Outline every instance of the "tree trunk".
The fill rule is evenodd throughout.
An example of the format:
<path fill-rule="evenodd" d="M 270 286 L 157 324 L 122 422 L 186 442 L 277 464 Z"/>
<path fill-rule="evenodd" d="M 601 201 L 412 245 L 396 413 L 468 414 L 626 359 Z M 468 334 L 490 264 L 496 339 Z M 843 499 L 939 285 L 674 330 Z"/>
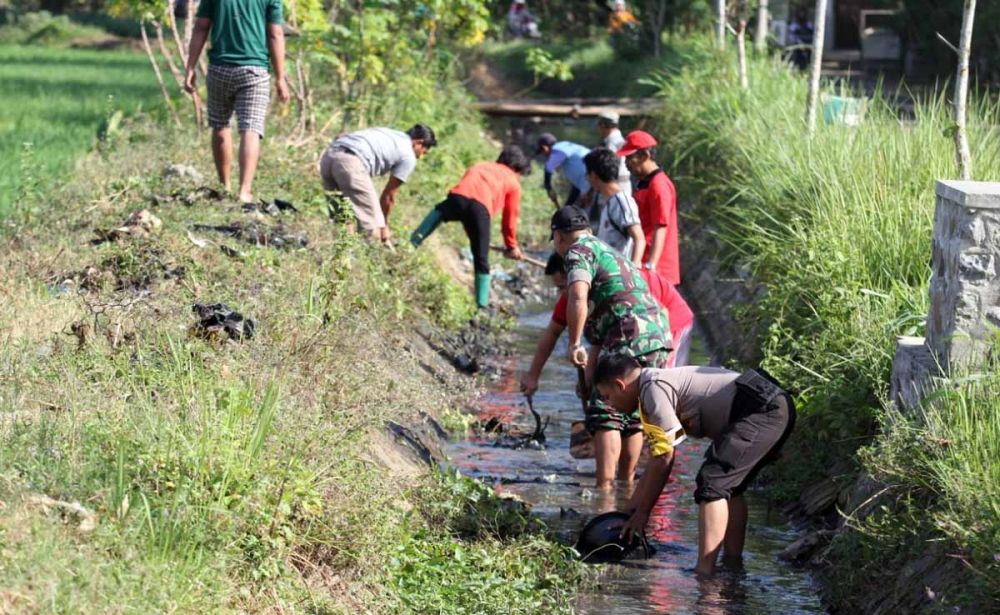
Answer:
<path fill-rule="evenodd" d="M 769 0 L 759 0 L 758 4 L 756 28 L 754 40 L 754 48 L 756 53 L 763 54 L 767 49 L 767 40 L 769 24 Z"/>
<path fill-rule="evenodd" d="M 174 60 L 173 55 L 166 46 L 163 34 L 162 24 L 158 21 L 152 21 L 158 45 L 159 51 L 166 61 L 168 68 L 175 79 L 179 87 L 183 87 L 184 83 L 184 75 L 182 70 L 180 70 Z"/>
<path fill-rule="evenodd" d="M 164 82 L 163 77 L 150 44 L 146 29 L 146 25 L 144 21 L 140 25 L 143 45 L 152 66 L 166 104 L 175 124 L 180 127 L 181 123 Z"/>
<path fill-rule="evenodd" d="M 742 90 L 749 90 L 748 70 L 745 40 L 745 36 L 747 25 L 747 20 L 743 15 L 739 15 L 736 33 L 736 40 L 738 63 L 739 83 Z"/>
<path fill-rule="evenodd" d="M 716 0 L 716 38 L 717 48 L 720 50 L 724 50 L 726 45 L 727 28 L 726 7 L 726 0 Z"/>
<path fill-rule="evenodd" d="M 955 134 L 956 159 L 960 180 L 972 180 L 972 161 L 967 132 L 967 106 L 969 75 L 969 65 L 971 50 L 971 43 L 976 5 L 976 0 L 965 0 L 961 35 L 958 48 L 958 70 L 954 98 L 956 128 Z"/>
<path fill-rule="evenodd" d="M 656 8 L 654 13 L 652 26 L 653 32 L 653 49 L 654 57 L 660 57 L 662 54 L 662 35 L 666 21 L 667 9 L 667 0 L 658 0 L 655 4 Z"/>
<path fill-rule="evenodd" d="M 816 4 L 814 20 L 814 35 L 812 49 L 812 63 L 806 112 L 806 119 L 808 130 L 811 134 L 815 130 L 822 64 L 825 35 L 827 0 L 816 0 Z"/>

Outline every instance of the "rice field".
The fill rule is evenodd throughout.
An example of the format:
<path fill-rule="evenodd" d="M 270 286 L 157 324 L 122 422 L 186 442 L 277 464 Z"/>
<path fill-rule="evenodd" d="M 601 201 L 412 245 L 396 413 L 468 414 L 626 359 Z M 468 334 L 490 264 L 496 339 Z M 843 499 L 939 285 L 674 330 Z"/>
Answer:
<path fill-rule="evenodd" d="M 119 110 L 128 115 L 143 111 L 158 111 L 161 103 L 159 89 L 146 57 L 135 51 L 64 49 L 37 46 L 11 45 L 0 47 L 0 120 L 0 216 L 7 215 L 21 195 L 28 193 L 42 194 L 47 187 L 72 170 L 76 158 L 94 145 L 100 128 L 112 114 Z"/>

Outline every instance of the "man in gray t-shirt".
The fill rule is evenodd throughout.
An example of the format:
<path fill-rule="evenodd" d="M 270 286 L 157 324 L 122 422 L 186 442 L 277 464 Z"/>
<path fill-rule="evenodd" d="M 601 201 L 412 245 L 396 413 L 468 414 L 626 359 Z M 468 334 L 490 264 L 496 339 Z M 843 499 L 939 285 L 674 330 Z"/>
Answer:
<path fill-rule="evenodd" d="M 726 559 L 734 563 L 741 561 L 746 532 L 748 508 L 743 494 L 761 468 L 775 459 L 794 425 L 794 407 L 790 395 L 762 370 L 749 370 L 741 374 L 726 369 L 709 367 L 684 367 L 669 369 L 643 369 L 634 358 L 619 354 L 603 356 L 592 379 L 599 392 L 617 412 L 639 412 L 643 431 L 649 443 L 650 459 L 629 502 L 630 518 L 622 527 L 622 536 L 628 539 L 643 532 L 650 515 L 670 476 L 674 459 L 674 447 L 689 437 L 712 439 L 696 479 L 695 501 L 699 504 L 699 547 L 696 573 L 712 575 L 721 550 Z"/>
<path fill-rule="evenodd" d="M 369 128 L 342 135 L 328 146 L 320 161 L 320 171 L 325 191 L 340 191 L 350 201 L 357 224 L 364 232 L 389 244 L 390 235 L 387 221 L 400 186 L 407 181 L 415 168 L 417 160 L 436 144 L 434 133 L 429 127 L 418 123 L 405 133 L 391 128 Z M 376 196 L 372 177 L 390 176 L 380 196 Z"/>

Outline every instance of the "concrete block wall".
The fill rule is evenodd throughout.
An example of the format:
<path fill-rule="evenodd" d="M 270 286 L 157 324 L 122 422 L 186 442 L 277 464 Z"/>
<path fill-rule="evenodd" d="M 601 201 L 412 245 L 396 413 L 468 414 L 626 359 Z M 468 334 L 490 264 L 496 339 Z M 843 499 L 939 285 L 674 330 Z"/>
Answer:
<path fill-rule="evenodd" d="M 933 237 L 932 278 L 930 288 L 930 307 L 927 323 L 927 343 L 944 369 L 978 366 L 985 360 L 1000 323 L 1000 183 L 951 181 L 940 181 L 937 185 L 937 202 Z"/>
<path fill-rule="evenodd" d="M 933 385 L 933 379 L 957 369 L 985 367 L 997 331 L 1000 327 L 1000 183 L 985 182 L 939 181 L 936 188 L 937 201 L 933 234 L 932 275 L 930 286 L 930 306 L 926 326 L 926 338 L 903 337 L 898 340 L 891 382 L 891 399 L 901 409 L 914 409 Z"/>

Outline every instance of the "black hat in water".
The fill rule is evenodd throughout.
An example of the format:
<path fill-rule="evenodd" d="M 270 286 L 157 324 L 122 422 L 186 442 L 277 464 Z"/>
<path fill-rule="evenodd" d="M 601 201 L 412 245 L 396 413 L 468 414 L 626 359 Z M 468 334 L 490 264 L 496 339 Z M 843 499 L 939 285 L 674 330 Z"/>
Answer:
<path fill-rule="evenodd" d="M 589 563 L 604 563 L 621 561 L 637 547 L 644 543 L 644 539 L 634 539 L 631 543 L 620 537 L 621 529 L 631 516 L 627 513 L 614 511 L 599 515 L 588 522 L 581 531 L 575 548 L 581 555 L 583 561 Z"/>

